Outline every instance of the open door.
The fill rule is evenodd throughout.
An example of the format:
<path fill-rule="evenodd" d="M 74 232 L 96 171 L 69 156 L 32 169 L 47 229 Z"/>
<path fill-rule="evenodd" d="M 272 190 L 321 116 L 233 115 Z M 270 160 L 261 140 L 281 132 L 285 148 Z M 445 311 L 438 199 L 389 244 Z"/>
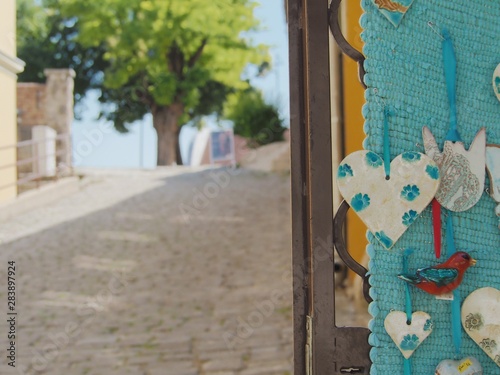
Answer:
<path fill-rule="evenodd" d="M 332 167 L 332 140 L 330 86 L 329 20 L 330 16 L 329 3 L 325 0 L 288 0 L 290 67 L 292 198 L 294 329 L 294 375 L 369 374 L 370 366 L 368 337 L 369 329 L 359 327 L 337 327 L 335 318 L 334 243 L 341 243 L 343 221 L 337 222 L 334 230 Z M 359 272 L 367 272 L 362 267 Z"/>

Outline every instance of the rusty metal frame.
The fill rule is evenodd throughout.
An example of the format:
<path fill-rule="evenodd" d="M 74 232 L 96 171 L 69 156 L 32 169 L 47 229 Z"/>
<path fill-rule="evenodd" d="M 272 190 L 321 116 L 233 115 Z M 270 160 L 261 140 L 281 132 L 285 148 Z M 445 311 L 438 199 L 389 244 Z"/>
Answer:
<path fill-rule="evenodd" d="M 336 327 L 335 322 L 335 292 L 333 246 L 335 240 L 332 222 L 333 215 L 332 156 L 330 104 L 329 21 L 330 14 L 327 0 L 288 0 L 290 72 L 290 100 L 291 104 L 290 119 L 291 138 L 292 236 L 294 322 L 294 375 L 368 374 L 371 363 L 369 359 L 368 329 L 359 327 Z"/>

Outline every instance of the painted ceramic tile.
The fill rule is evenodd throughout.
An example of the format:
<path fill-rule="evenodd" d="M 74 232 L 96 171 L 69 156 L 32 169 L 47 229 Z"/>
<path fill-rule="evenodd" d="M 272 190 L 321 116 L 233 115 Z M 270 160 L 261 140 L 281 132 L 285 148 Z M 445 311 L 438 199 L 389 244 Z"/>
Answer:
<path fill-rule="evenodd" d="M 473 357 L 467 357 L 461 360 L 445 360 L 439 363 L 435 371 L 435 375 L 483 375 L 483 370 L 481 365 L 477 359 Z"/>
<path fill-rule="evenodd" d="M 393 0 L 371 0 L 378 8 L 381 13 L 396 27 L 398 27 L 406 13 L 412 4 L 414 0 L 401 0 L 397 1 Z"/>
<path fill-rule="evenodd" d="M 414 312 L 412 315 L 412 319 L 411 324 L 407 324 L 407 316 L 405 312 L 399 311 L 391 311 L 385 319 L 384 324 L 385 329 L 405 358 L 410 358 L 413 353 L 417 348 L 429 335 L 432 331 L 433 325 L 430 315 L 421 311 Z"/>
<path fill-rule="evenodd" d="M 390 179 L 386 181 L 382 157 L 370 151 L 357 151 L 347 156 L 341 163 L 338 169 L 337 178 L 340 193 L 358 215 L 368 228 L 386 249 L 390 249 L 430 202 L 433 198 L 439 186 L 440 177 L 438 165 L 425 155 L 417 152 L 406 152 L 396 157 L 391 163 L 391 174 Z"/>
<path fill-rule="evenodd" d="M 477 345 L 500 367 L 500 291 L 491 287 L 486 287 L 478 289 L 470 294 L 465 300 L 462 306 L 461 315 L 462 324 L 466 332 Z"/>
<path fill-rule="evenodd" d="M 458 142 L 444 141 L 443 153 L 441 152 L 433 135 L 427 127 L 423 127 L 423 138 L 426 154 L 434 160 L 439 166 L 441 174 L 441 184 L 436 196 L 437 201 L 444 207 L 455 212 L 459 212 L 464 211 L 474 206 L 480 199 L 484 190 L 486 154 L 486 132 L 485 128 L 480 129 L 467 152 L 462 142 Z"/>
<path fill-rule="evenodd" d="M 488 145 L 486 148 L 486 162 L 487 170 L 489 175 L 490 183 L 490 195 L 498 204 L 495 211 L 497 216 L 500 218 L 500 145 Z M 500 223 L 499 226 L 500 229 Z"/>
<path fill-rule="evenodd" d="M 498 100 L 500 100 L 500 63 L 496 68 L 494 72 L 493 77 L 492 83 L 493 85 L 493 89 Z"/>

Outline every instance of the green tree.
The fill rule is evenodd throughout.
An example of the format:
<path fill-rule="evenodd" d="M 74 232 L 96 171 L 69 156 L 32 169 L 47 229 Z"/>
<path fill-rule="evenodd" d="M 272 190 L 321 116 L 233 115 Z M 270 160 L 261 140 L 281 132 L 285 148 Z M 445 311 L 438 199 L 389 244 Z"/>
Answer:
<path fill-rule="evenodd" d="M 256 3 L 252 0 L 218 0 L 214 1 L 198 0 L 181 1 L 177 0 L 106 0 L 92 1 L 70 0 L 45 0 L 44 4 L 49 11 L 49 17 L 61 17 L 60 27 L 69 32 L 68 27 L 74 27 L 73 33 L 63 37 L 99 57 L 99 52 L 104 51 L 102 65 L 98 65 L 96 70 L 103 70 L 101 102 L 107 104 L 101 115 L 114 121 L 117 129 L 125 130 L 125 124 L 141 118 L 150 111 L 158 137 L 158 165 L 169 165 L 176 161 L 181 162 L 178 150 L 178 137 L 181 126 L 196 116 L 220 111 L 227 94 L 247 87 L 247 82 L 240 80 L 247 63 L 260 64 L 268 59 L 267 50 L 264 46 L 255 46 L 243 35 L 257 28 L 258 24 L 252 13 Z M 60 40 L 51 36 L 49 31 L 49 41 L 56 45 Z M 100 82 L 93 82 L 98 88 Z"/>
<path fill-rule="evenodd" d="M 261 92 L 253 88 L 240 91 L 229 96 L 224 109 L 224 116 L 234 122 L 234 133 L 249 139 L 251 146 L 257 146 L 283 140 L 283 134 L 286 129 L 283 125 L 283 121 L 276 106 L 265 102 Z"/>
<path fill-rule="evenodd" d="M 45 82 L 44 69 L 49 68 L 72 68 L 76 72 L 74 93 L 75 102 L 79 102 L 90 88 L 99 88 L 102 84 L 103 71 L 110 65 L 103 58 L 105 52 L 103 44 L 93 48 L 86 48 L 77 42 L 78 28 L 74 19 L 64 19 L 57 8 L 48 8 L 34 0 L 17 0 L 17 56 L 27 63 L 25 70 L 17 77 L 20 82 Z"/>

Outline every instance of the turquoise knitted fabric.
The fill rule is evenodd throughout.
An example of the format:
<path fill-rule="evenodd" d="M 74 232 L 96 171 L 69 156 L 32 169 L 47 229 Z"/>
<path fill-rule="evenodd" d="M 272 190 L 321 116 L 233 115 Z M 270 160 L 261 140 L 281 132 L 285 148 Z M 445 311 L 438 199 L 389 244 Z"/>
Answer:
<path fill-rule="evenodd" d="M 496 0 L 415 0 L 399 26 L 395 28 L 378 10 L 370 0 L 361 0 L 365 13 L 361 19 L 363 33 L 367 90 L 365 94 L 367 102 L 363 109 L 365 137 L 364 147 L 381 155 L 383 151 L 383 106 L 390 105 L 396 113 L 390 119 L 390 141 L 391 159 L 405 151 L 423 151 L 422 126 L 428 125 L 441 148 L 448 129 L 450 112 L 443 68 L 441 29 L 446 27 L 451 34 L 457 58 L 457 89 L 458 129 L 467 149 L 480 127 L 487 127 L 487 143 L 500 143 L 500 104 L 492 90 L 492 76 L 495 68 L 500 61 L 500 2 Z M 373 375 L 403 375 L 403 357 L 384 329 L 384 319 L 391 310 L 405 311 L 404 283 L 395 276 L 402 271 L 402 249 L 412 248 L 416 251 L 409 258 L 409 270 L 441 263 L 447 258 L 444 246 L 441 261 L 435 261 L 431 213 L 428 207 L 390 251 L 384 249 L 372 235 L 368 236 L 371 243 L 367 250 L 371 258 L 369 265 L 372 301 L 369 308 L 372 315 L 370 343 Z M 478 262 L 476 266 L 469 269 L 459 289 L 463 299 L 476 289 L 487 286 L 500 289 L 500 232 L 494 211 L 496 204 L 485 192 L 478 204 L 468 211 L 453 214 L 456 248 L 470 253 Z M 433 375 L 437 364 L 444 359 L 455 359 L 451 325 L 451 303 L 436 298 L 412 286 L 413 311 L 424 311 L 430 314 L 434 322 L 434 331 L 412 355 L 412 375 Z M 480 361 L 486 375 L 500 374 L 500 369 L 468 336 L 462 329 L 462 354 L 474 356 Z M 428 26 L 429 20 L 436 25 L 434 29 Z"/>

